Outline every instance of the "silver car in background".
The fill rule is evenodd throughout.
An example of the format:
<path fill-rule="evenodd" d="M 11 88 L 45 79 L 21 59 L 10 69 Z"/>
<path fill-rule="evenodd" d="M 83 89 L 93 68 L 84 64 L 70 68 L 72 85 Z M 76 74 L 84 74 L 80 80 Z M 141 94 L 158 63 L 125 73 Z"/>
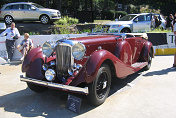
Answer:
<path fill-rule="evenodd" d="M 140 33 L 149 31 L 153 29 L 154 29 L 154 21 L 153 17 L 155 16 L 159 17 L 158 18 L 161 22 L 160 26 L 159 27 L 163 29 L 165 29 L 166 22 L 164 18 L 159 14 L 149 13 L 142 13 L 138 14 L 129 14 L 121 18 L 117 21 L 115 21 L 109 22 L 104 25 L 103 26 L 101 30 L 102 31 L 96 31 L 94 32 L 99 32 L 106 33 L 104 32 L 111 33 L 128 33 L 135 32 Z"/>
<path fill-rule="evenodd" d="M 0 13 L 0 19 L 5 21 L 6 24 L 10 24 L 14 21 L 38 21 L 38 20 L 42 22 L 40 23 L 46 24 L 50 22 L 50 21 L 57 20 L 60 18 L 61 18 L 61 14 L 59 10 L 45 8 L 42 6 L 35 3 L 27 2 L 15 2 L 17 3 L 12 3 L 6 4 L 1 8 Z"/>

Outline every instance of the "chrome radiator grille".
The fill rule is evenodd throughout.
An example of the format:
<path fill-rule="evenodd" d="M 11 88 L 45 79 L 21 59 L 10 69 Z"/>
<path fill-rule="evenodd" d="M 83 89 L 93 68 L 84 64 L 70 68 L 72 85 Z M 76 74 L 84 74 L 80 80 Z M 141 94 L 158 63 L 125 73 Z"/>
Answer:
<path fill-rule="evenodd" d="M 56 65 L 57 71 L 59 75 L 67 75 L 68 73 L 68 69 L 70 69 L 72 65 L 72 61 L 71 48 L 70 46 L 62 45 L 58 45 L 56 48 Z"/>

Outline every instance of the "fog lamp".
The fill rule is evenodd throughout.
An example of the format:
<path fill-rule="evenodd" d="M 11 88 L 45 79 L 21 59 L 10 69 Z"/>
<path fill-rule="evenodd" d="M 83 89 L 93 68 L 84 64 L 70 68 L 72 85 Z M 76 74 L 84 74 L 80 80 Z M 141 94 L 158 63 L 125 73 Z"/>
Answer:
<path fill-rule="evenodd" d="M 53 81 L 55 78 L 56 74 L 54 70 L 52 69 L 48 69 L 45 73 L 45 78 L 49 81 Z"/>

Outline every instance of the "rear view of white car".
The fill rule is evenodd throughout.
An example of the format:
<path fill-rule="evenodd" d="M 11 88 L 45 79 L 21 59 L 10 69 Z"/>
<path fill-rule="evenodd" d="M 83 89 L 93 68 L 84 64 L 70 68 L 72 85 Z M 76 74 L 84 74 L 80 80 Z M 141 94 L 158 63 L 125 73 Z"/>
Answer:
<path fill-rule="evenodd" d="M 0 11 L 0 19 L 5 21 L 6 24 L 10 24 L 14 21 L 41 21 L 41 23 L 46 24 L 50 22 L 50 21 L 57 20 L 61 18 L 61 15 L 59 10 L 50 9 L 42 7 L 42 6 L 35 3 L 27 2 L 17 2 L 15 3 L 11 3 L 4 5 Z"/>

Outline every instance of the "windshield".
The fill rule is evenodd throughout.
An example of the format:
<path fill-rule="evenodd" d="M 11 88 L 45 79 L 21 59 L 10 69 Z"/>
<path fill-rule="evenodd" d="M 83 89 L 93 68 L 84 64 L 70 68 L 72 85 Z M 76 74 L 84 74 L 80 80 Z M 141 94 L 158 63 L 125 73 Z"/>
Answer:
<path fill-rule="evenodd" d="M 136 15 L 127 15 L 123 17 L 118 20 L 119 21 L 129 21 L 133 19 Z"/>
<path fill-rule="evenodd" d="M 31 4 L 38 8 L 44 8 L 44 7 L 35 3 Z"/>

